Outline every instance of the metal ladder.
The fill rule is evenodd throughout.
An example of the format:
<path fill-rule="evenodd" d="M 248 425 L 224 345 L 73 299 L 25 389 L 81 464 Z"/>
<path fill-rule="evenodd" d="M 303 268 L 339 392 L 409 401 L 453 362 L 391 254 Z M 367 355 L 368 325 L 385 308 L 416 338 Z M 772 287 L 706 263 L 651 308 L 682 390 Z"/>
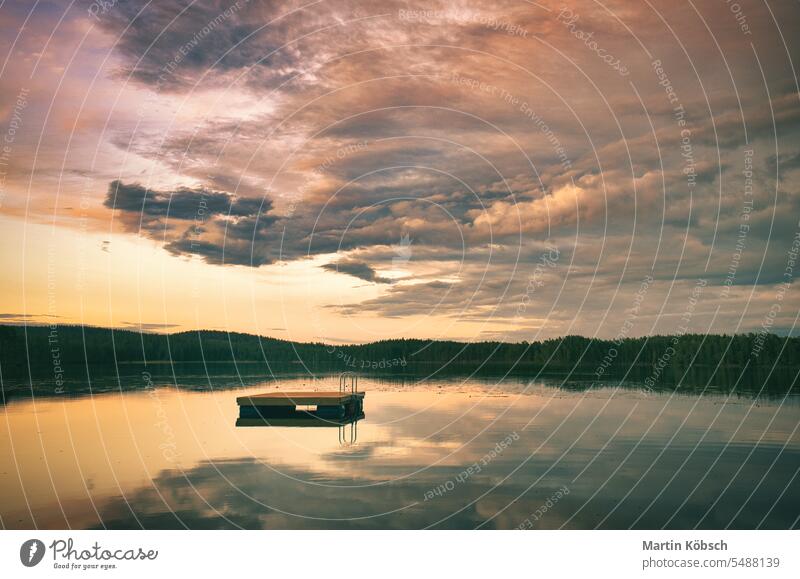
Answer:
<path fill-rule="evenodd" d="M 342 372 L 339 377 L 339 392 L 344 395 L 347 391 L 348 386 L 350 387 L 351 393 L 355 394 L 357 391 L 358 375 L 352 372 Z"/>
<path fill-rule="evenodd" d="M 339 426 L 339 442 L 340 446 L 355 446 L 357 443 L 357 426 L 358 420 L 355 420 L 349 424 L 350 428 L 349 437 L 347 434 L 347 424 Z M 354 394 L 357 392 L 358 380 L 358 375 L 352 372 L 342 372 L 339 377 L 339 393 L 346 394 L 349 388 L 351 393 Z M 360 408 L 356 407 L 354 411 L 357 416 L 360 411 Z M 354 404 L 359 405 L 358 400 L 354 400 Z"/>

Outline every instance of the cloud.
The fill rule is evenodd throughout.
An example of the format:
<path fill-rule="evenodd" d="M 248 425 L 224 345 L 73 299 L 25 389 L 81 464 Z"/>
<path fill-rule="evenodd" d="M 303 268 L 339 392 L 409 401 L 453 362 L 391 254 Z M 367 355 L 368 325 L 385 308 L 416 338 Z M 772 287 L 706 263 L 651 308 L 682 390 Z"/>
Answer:
<path fill-rule="evenodd" d="M 128 231 L 141 232 L 157 240 L 166 241 L 165 248 L 175 254 L 200 256 L 209 263 L 259 266 L 272 261 L 272 257 L 254 253 L 254 240 L 262 237 L 276 221 L 269 213 L 272 206 L 270 199 L 240 198 L 227 193 L 199 188 L 182 187 L 167 191 L 151 190 L 137 183 L 127 184 L 114 180 L 109 186 L 104 205 L 119 212 L 122 223 Z"/>
<path fill-rule="evenodd" d="M 213 265 L 263 266 L 312 258 L 326 270 L 376 285 L 362 302 L 331 298 L 337 312 L 406 317 L 430 315 L 533 329 L 548 315 L 557 331 L 569 329 L 572 316 L 585 333 L 608 328 L 621 296 L 630 296 L 644 275 L 677 286 L 662 309 L 681 311 L 685 283 L 698 276 L 764 297 L 786 267 L 786 252 L 796 232 L 800 175 L 800 100 L 791 65 L 798 57 L 797 46 L 780 42 L 800 35 L 796 5 L 742 3 L 752 34 L 743 34 L 735 16 L 720 14 L 718 3 L 703 0 L 687 11 L 662 1 L 652 6 L 615 0 L 600 6 L 589 0 L 569 5 L 597 46 L 623 60 L 630 73 L 622 78 L 558 18 L 560 4 L 476 1 L 459 8 L 448 2 L 239 2 L 209 0 L 118 3 L 91 20 L 84 7 L 67 11 L 53 46 L 75 48 L 74 65 L 51 47 L 43 53 L 36 80 L 46 73 L 52 86 L 32 89 L 25 124 L 53 102 L 57 109 L 41 147 L 15 143 L 13 162 L 36 159 L 37 188 L 29 185 L 31 171 L 20 165 L 9 168 L 9 180 L 34 197 L 9 195 L 1 210 L 52 219 L 52 182 L 66 207 L 80 206 L 86 176 L 100 183 L 96 221 L 106 220 L 110 209 L 125 231 L 157 240 L 172 255 L 200 258 Z M 559 267 L 547 272 L 547 289 L 536 293 L 531 321 L 513 319 L 546 240 L 559 243 Z M 31 61 L 60 18 L 54 7 L 27 25 L 9 67 Z M 414 240 L 412 256 L 387 278 L 394 247 L 405 235 Z M 735 329 L 737 308 L 748 309 L 747 296 L 733 291 L 725 304 L 726 320 Z M 754 193 L 750 210 L 744 195 L 746 150 L 753 150 Z M 82 99 L 90 90 L 89 120 L 58 104 Z M 675 93 L 668 93 L 651 63 L 659 59 Z M 735 254 L 746 212 L 747 233 L 741 258 Z M 742 323 L 756 325 L 757 314 L 748 313 Z M 17 28 L 27 12 L 11 13 Z M 5 80 L 3 95 L 18 92 Z M 682 37 L 679 44 L 665 22 Z"/>
<path fill-rule="evenodd" d="M 800 168 L 800 152 L 787 154 L 773 155 L 766 158 L 766 169 L 773 175 L 780 173 L 779 177 L 781 180 L 785 179 L 785 172 L 794 171 Z"/>
<path fill-rule="evenodd" d="M 349 260 L 342 260 L 337 262 L 323 265 L 321 267 L 326 270 L 346 274 L 365 281 L 382 284 L 392 283 L 390 279 L 379 276 L 376 272 L 375 269 L 366 263 Z"/>
<path fill-rule="evenodd" d="M 168 329 L 181 327 L 177 324 L 161 323 L 134 322 L 132 321 L 122 321 L 121 324 L 123 328 L 139 330 L 143 332 L 162 332 Z"/>
<path fill-rule="evenodd" d="M 271 205 L 269 199 L 239 199 L 227 193 L 211 191 L 200 188 L 194 189 L 183 187 L 170 191 L 152 191 L 138 184 L 125 184 L 119 181 L 114 181 L 110 184 L 108 195 L 104 204 L 111 209 L 118 209 L 124 212 L 139 212 L 144 215 L 155 218 L 170 217 L 174 219 L 190 220 L 207 215 L 213 216 L 248 217 L 268 211 Z"/>
<path fill-rule="evenodd" d="M 166 1 L 155 4 L 142 0 L 116 3 L 112 10 L 101 11 L 97 16 L 100 26 L 108 33 L 117 38 L 116 51 L 127 63 L 118 73 L 119 77 L 130 76 L 138 81 L 164 91 L 177 91 L 191 89 L 211 66 L 215 68 L 215 77 L 225 71 L 249 66 L 258 59 L 257 46 L 270 52 L 270 42 L 241 44 L 264 27 L 272 7 L 264 4 L 247 2 L 223 3 L 215 0 L 183 1 Z M 288 64 L 280 60 L 285 53 L 280 53 L 274 59 L 265 61 L 265 66 Z M 273 26 L 267 32 L 281 29 Z"/>
<path fill-rule="evenodd" d="M 17 325 L 21 324 L 33 326 L 37 326 L 48 325 L 64 319 L 62 316 L 51 314 L 33 314 L 11 313 L 0 313 L 0 325 Z"/>

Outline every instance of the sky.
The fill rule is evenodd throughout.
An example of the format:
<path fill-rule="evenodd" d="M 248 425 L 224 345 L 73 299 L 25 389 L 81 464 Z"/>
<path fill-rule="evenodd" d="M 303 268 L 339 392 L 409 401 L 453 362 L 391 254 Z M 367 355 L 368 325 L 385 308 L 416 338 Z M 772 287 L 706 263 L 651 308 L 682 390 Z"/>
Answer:
<path fill-rule="evenodd" d="M 795 2 L 755 1 L 398 2 L 217 0 L 4 2 L 0 6 L 0 323 L 69 323 L 170 332 L 202 328 L 255 333 L 293 340 L 350 343 L 399 337 L 531 341 L 573 334 L 610 339 L 668 333 L 796 332 L 799 300 L 794 281 L 800 237 L 800 86 L 795 72 L 800 40 L 800 6 Z"/>

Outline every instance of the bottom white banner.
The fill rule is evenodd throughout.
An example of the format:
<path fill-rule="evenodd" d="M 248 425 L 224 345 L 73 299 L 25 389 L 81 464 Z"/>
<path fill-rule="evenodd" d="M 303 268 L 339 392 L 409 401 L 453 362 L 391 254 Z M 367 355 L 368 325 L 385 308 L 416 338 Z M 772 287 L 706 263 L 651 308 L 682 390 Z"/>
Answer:
<path fill-rule="evenodd" d="M 3 577 L 121 577 L 164 576 L 171 573 L 202 572 L 204 577 L 215 573 L 227 574 L 305 577 L 317 577 L 322 573 L 346 573 L 348 577 L 408 577 L 413 575 L 478 577 L 582 572 L 620 577 L 696 575 L 706 577 L 800 577 L 797 549 L 799 534 L 790 531 L 430 531 L 5 531 L 0 532 L 0 571 Z"/>

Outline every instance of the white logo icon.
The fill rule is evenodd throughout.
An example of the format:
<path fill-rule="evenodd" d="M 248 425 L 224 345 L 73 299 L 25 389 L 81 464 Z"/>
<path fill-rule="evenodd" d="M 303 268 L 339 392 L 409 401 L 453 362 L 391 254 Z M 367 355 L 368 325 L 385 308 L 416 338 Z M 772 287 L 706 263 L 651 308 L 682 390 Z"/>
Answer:
<path fill-rule="evenodd" d="M 401 236 L 400 243 L 391 246 L 395 253 L 395 255 L 392 259 L 392 268 L 405 266 L 411 258 L 413 251 L 411 246 L 412 241 L 407 233 Z"/>

